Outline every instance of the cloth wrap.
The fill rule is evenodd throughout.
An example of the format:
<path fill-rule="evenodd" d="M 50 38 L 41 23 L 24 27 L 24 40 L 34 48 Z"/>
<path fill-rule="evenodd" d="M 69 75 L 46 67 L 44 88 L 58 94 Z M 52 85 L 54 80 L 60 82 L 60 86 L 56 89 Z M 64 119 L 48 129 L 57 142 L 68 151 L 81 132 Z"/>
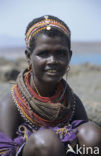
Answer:
<path fill-rule="evenodd" d="M 17 137 L 13 139 L 9 138 L 8 136 L 1 132 L 0 133 L 0 156 L 19 156 L 21 155 L 21 151 L 24 146 L 24 145 L 26 142 L 26 141 L 30 135 L 36 131 L 36 130 L 29 125 L 30 124 L 25 123 L 21 125 L 20 125 L 17 132 L 15 133 L 17 133 Z M 68 143 L 73 147 L 75 146 L 77 142 L 76 143 L 77 139 L 76 134 L 77 134 L 77 130 L 76 126 L 77 127 L 85 121 L 80 120 L 77 120 L 73 121 L 70 125 L 66 126 L 62 127 L 64 128 L 59 128 L 58 126 L 54 127 L 42 127 L 38 129 L 45 129 L 47 128 L 53 130 L 59 137 L 64 144 L 65 148 L 66 151 L 67 149 L 66 150 Z"/>

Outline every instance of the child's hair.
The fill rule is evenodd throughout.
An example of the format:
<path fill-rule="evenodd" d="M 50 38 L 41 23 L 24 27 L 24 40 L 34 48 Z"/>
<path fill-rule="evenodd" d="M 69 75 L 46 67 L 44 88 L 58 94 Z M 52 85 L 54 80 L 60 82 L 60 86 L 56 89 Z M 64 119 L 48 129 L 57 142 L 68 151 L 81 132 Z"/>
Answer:
<path fill-rule="evenodd" d="M 22 156 L 48 156 L 65 156 L 64 146 L 62 142 L 60 140 L 56 134 L 56 133 L 51 130 L 47 129 L 41 129 L 43 130 L 39 130 L 31 135 L 27 141 L 24 147 L 22 154 Z"/>
<path fill-rule="evenodd" d="M 68 44 L 69 49 L 71 49 L 71 33 L 69 28 L 63 21 L 56 17 L 55 16 L 45 15 L 46 16 L 42 16 L 38 18 L 33 19 L 28 25 L 26 29 L 26 34 L 25 32 L 26 40 L 26 45 L 27 47 L 30 51 L 31 52 L 33 51 L 35 46 L 35 42 L 37 38 L 40 34 L 44 34 L 50 37 L 53 37 L 58 36 L 62 38 L 63 40 L 67 41 L 67 46 Z"/>

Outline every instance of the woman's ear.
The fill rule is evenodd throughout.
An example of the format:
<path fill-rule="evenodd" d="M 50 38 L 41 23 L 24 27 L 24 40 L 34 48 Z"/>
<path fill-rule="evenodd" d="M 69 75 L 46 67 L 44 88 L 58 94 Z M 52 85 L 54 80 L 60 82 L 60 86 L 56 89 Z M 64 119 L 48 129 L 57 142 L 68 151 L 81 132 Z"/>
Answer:
<path fill-rule="evenodd" d="M 68 65 L 70 63 L 72 55 L 72 50 L 70 50 L 69 53 L 69 59 L 68 62 L 69 60 Z"/>
<path fill-rule="evenodd" d="M 29 58 L 30 58 L 30 51 L 27 49 L 26 48 L 25 53 L 26 57 Z"/>
<path fill-rule="evenodd" d="M 29 66 L 31 63 L 30 64 L 31 59 L 31 54 L 29 50 L 27 48 L 25 51 L 26 58 Z"/>
<path fill-rule="evenodd" d="M 72 56 L 72 50 L 70 50 L 70 60 Z"/>

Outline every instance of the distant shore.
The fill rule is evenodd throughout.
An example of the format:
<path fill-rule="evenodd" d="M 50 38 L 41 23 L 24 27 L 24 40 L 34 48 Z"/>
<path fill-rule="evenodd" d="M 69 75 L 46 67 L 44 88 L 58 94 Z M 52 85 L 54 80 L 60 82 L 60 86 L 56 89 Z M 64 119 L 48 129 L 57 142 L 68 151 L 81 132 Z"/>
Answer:
<path fill-rule="evenodd" d="M 72 48 L 73 53 L 72 57 L 71 62 L 72 65 L 85 63 L 89 62 L 89 63 L 97 65 L 101 65 L 101 42 L 75 42 L 73 41 L 71 45 L 71 50 Z M 26 48 L 25 46 L 19 47 L 21 46 L 17 47 L 8 47 L 4 46 L 6 47 L 0 47 L 0 57 L 4 58 L 14 61 L 17 59 L 26 57 L 25 56 L 25 52 L 24 54 Z"/>

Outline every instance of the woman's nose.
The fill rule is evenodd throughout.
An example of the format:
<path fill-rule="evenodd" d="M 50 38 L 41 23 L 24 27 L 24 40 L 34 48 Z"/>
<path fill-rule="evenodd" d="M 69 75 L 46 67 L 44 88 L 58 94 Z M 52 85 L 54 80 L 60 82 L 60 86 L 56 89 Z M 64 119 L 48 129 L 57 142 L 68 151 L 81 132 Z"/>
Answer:
<path fill-rule="evenodd" d="M 57 59 L 52 55 L 48 58 L 48 63 L 51 64 L 57 63 Z"/>

